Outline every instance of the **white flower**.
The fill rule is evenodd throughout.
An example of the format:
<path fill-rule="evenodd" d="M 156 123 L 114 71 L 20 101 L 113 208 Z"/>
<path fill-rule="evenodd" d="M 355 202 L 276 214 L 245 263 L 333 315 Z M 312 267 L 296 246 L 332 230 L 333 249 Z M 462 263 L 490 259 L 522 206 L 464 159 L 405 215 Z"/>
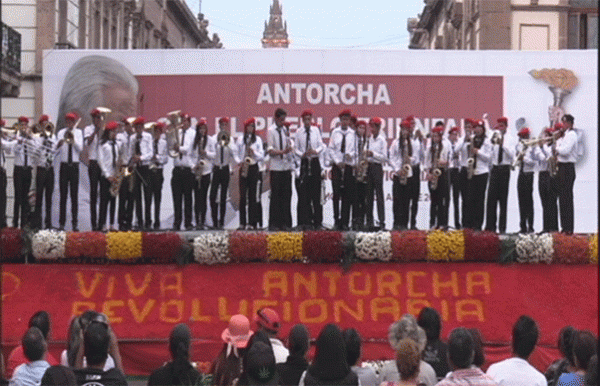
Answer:
<path fill-rule="evenodd" d="M 193 243 L 194 259 L 197 262 L 203 264 L 208 264 L 227 263 L 230 261 L 229 250 L 229 238 L 227 232 L 219 232 L 217 233 L 207 233 L 195 238 Z"/>
<path fill-rule="evenodd" d="M 374 260 L 378 259 L 382 261 L 390 261 L 392 257 L 391 234 L 390 232 L 357 232 L 355 240 L 355 247 L 356 255 L 359 259 L 366 260 Z"/>
<path fill-rule="evenodd" d="M 551 234 L 547 233 L 538 236 L 534 234 L 524 235 L 519 235 L 519 236 L 515 244 L 517 256 L 517 261 L 523 263 L 537 263 L 544 262 L 548 264 L 552 262 L 553 252 L 553 239 Z"/>
<path fill-rule="evenodd" d="M 35 234 L 32 239 L 32 248 L 33 256 L 37 259 L 56 259 L 63 258 L 65 253 L 66 233 L 65 231 L 42 230 Z"/>

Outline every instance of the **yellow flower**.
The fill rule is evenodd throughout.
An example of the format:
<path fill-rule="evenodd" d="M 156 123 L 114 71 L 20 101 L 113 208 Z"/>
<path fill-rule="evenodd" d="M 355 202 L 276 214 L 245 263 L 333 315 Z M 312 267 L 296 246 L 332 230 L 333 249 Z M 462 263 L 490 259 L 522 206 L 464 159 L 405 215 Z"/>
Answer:
<path fill-rule="evenodd" d="M 590 263 L 594 264 L 598 264 L 598 233 L 591 235 L 589 245 L 589 259 Z"/>
<path fill-rule="evenodd" d="M 136 259 L 142 257 L 142 232 L 132 232 L 110 232 L 106 234 L 107 246 L 107 257 L 111 260 L 117 260 Z"/>
<path fill-rule="evenodd" d="M 273 261 L 287 261 L 302 260 L 302 253 L 303 233 L 301 232 L 296 233 L 284 232 L 280 232 L 276 233 L 268 234 L 268 260 Z"/>
<path fill-rule="evenodd" d="M 428 260 L 437 261 L 463 261 L 465 252 L 464 233 L 461 231 L 454 231 L 444 232 L 440 230 L 435 230 L 427 234 L 427 248 Z"/>

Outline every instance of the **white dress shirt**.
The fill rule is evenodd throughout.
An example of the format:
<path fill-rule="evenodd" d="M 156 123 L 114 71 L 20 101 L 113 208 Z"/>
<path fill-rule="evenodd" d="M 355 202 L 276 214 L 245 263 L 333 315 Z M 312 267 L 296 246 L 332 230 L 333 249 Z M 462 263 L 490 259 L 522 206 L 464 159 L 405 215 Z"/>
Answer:
<path fill-rule="evenodd" d="M 30 167 L 35 164 L 35 160 L 36 144 L 35 139 L 31 138 L 27 138 L 22 136 L 18 136 L 15 142 L 13 147 L 14 161 L 14 166 L 26 166 Z"/>
<path fill-rule="evenodd" d="M 577 133 L 573 130 L 567 130 L 563 136 L 556 141 L 557 161 L 560 163 L 575 163 L 577 159 L 577 154 L 578 150 L 577 145 Z"/>
<path fill-rule="evenodd" d="M 215 146 L 215 139 L 211 136 L 206 135 L 206 143 L 204 147 L 206 154 L 203 158 L 199 155 L 201 150 L 199 142 L 197 147 L 192 146 L 191 155 L 194 165 L 197 165 L 200 160 L 203 159 L 205 163 L 202 173 L 203 176 L 211 173 L 213 165 L 212 160 L 214 158 Z"/>
<path fill-rule="evenodd" d="M 355 166 L 356 160 L 356 136 L 354 130 L 348 128 L 344 131 L 340 126 L 332 131 L 329 143 L 330 154 L 332 163 L 337 164 L 344 162 L 347 165 Z M 345 155 L 341 151 L 341 146 L 345 136 Z"/>
<path fill-rule="evenodd" d="M 56 155 L 57 149 L 56 147 L 57 143 L 56 136 L 53 134 L 49 137 L 40 136 L 36 138 L 35 137 L 37 158 L 36 166 L 47 167 L 52 166 Z"/>
<path fill-rule="evenodd" d="M 393 172 L 396 173 L 400 171 L 402 167 L 403 161 L 403 157 L 400 151 L 399 144 L 400 138 L 396 138 L 392 143 L 389 149 L 389 162 L 392 167 Z M 409 158 L 411 166 L 418 164 L 420 148 L 420 142 L 415 149 L 415 141 L 411 139 L 412 150 L 412 154 Z"/>
<path fill-rule="evenodd" d="M 79 162 L 79 155 L 83 147 L 83 135 L 82 130 L 77 128 L 72 129 L 74 141 L 72 147 L 72 162 L 75 163 Z M 58 151 L 58 155 L 60 162 L 64 163 L 68 163 L 69 145 L 65 142 L 63 142 Z M 57 134 L 57 140 L 59 141 L 64 140 L 65 134 L 67 132 L 67 128 L 62 128 Z"/>
<path fill-rule="evenodd" d="M 120 132 L 122 133 L 117 133 L 116 137 L 116 141 L 119 143 L 119 147 L 121 152 L 122 161 L 125 165 L 129 162 L 131 155 L 130 157 L 129 150 L 129 141 L 130 135 L 126 132 Z"/>
<path fill-rule="evenodd" d="M 316 154 L 310 156 L 309 158 L 314 158 L 319 157 L 324 150 L 325 146 L 322 140 L 320 130 L 315 126 L 309 126 L 308 130 L 310 131 L 310 149 L 314 150 Z M 297 130 L 295 134 L 295 153 L 298 158 L 302 158 L 303 154 L 307 151 L 307 128 L 303 126 Z"/>
<path fill-rule="evenodd" d="M 5 168 L 6 161 L 5 156 L 11 154 L 16 143 L 16 140 L 9 140 L 1 139 L 0 137 L 0 169 Z"/>
<path fill-rule="evenodd" d="M 491 377 L 501 386 L 547 386 L 547 381 L 544 375 L 537 370 L 525 360 L 521 358 L 513 357 L 494 364 L 489 367 L 486 374 Z"/>
<path fill-rule="evenodd" d="M 191 151 L 193 144 L 195 136 L 195 129 L 188 128 L 183 133 L 183 129 L 179 129 L 179 136 L 180 146 L 179 151 L 182 156 L 174 158 L 173 165 L 176 167 L 190 167 L 190 168 L 194 166 L 193 157 Z"/>
<path fill-rule="evenodd" d="M 367 142 L 366 150 L 370 151 L 374 154 L 372 156 L 367 158 L 369 163 L 375 163 L 384 164 L 388 161 L 387 150 L 387 140 L 382 130 L 380 130 L 378 136 L 374 138 L 371 134 Z"/>
<path fill-rule="evenodd" d="M 140 146 L 140 161 L 139 165 L 149 165 L 151 159 L 153 155 L 153 147 L 152 143 L 153 139 L 151 134 L 144 131 L 140 134 L 135 133 L 130 135 L 129 146 L 129 153 L 132 157 L 136 154 L 135 151 L 136 144 L 139 140 Z"/>
<path fill-rule="evenodd" d="M 536 167 L 537 161 L 536 157 L 534 155 L 535 149 L 530 146 L 526 150 L 522 162 L 522 168 L 523 172 L 534 172 Z M 520 140 L 516 147 L 516 153 L 515 157 L 520 154 L 524 146 Z M 539 145 L 534 147 L 539 148 Z"/>
<path fill-rule="evenodd" d="M 426 169 L 430 169 L 434 167 L 434 163 L 432 151 L 431 143 L 425 151 L 424 160 L 424 166 Z M 440 151 L 439 158 L 439 162 L 446 162 L 446 166 L 441 166 L 444 170 L 447 166 L 449 161 L 449 153 L 448 149 L 447 144 L 442 142 L 442 147 Z"/>
<path fill-rule="evenodd" d="M 273 150 L 285 150 L 291 142 L 287 129 L 284 127 L 278 127 L 273 125 L 268 129 L 267 148 L 268 151 Z M 293 151 L 289 153 L 275 156 L 270 156 L 270 171 L 280 171 L 293 170 L 295 165 L 293 158 L 294 156 Z"/>
<path fill-rule="evenodd" d="M 533 155 L 537 163 L 539 171 L 548 171 L 548 159 L 552 153 L 551 148 L 548 144 L 544 144 L 541 147 L 535 145 Z"/>
<path fill-rule="evenodd" d="M 107 178 L 116 175 L 118 170 L 120 160 L 119 159 L 119 153 L 123 145 L 118 141 L 113 141 L 109 140 L 104 143 L 99 147 L 98 156 L 98 162 L 103 176 Z"/>
<path fill-rule="evenodd" d="M 262 138 L 256 134 L 254 142 L 250 144 L 250 148 L 253 151 L 251 166 L 260 162 L 264 159 L 264 152 Z M 240 135 L 236 140 L 237 154 L 237 159 L 241 162 L 245 162 L 244 160 L 246 156 L 246 145 L 244 142 L 244 135 Z"/>
<path fill-rule="evenodd" d="M 504 140 L 502 144 L 503 152 L 502 162 L 499 164 L 498 160 L 500 152 L 500 144 L 496 144 L 492 145 L 492 157 L 491 161 L 494 166 L 499 165 L 512 165 L 513 161 L 514 161 L 516 144 L 512 137 L 504 134 Z"/>
<path fill-rule="evenodd" d="M 88 147 L 88 160 L 94 160 L 98 161 L 98 153 L 100 145 L 99 137 L 100 135 L 100 131 L 98 131 L 98 134 L 94 136 L 92 141 Z M 93 124 L 85 127 L 83 132 L 84 140 L 84 145 L 87 145 L 88 139 L 94 134 L 95 130 L 95 126 Z"/>
<path fill-rule="evenodd" d="M 462 142 L 464 141 L 464 137 L 459 137 L 455 143 L 450 142 L 448 149 L 449 153 L 449 168 L 460 168 L 462 164 L 462 159 L 463 154 L 460 150 L 462 146 Z"/>
<path fill-rule="evenodd" d="M 156 163 L 157 167 L 162 168 L 168 161 L 167 143 L 165 135 L 161 134 L 157 142 L 154 138 L 152 139 L 153 161 L 151 159 L 151 163 Z"/>
<path fill-rule="evenodd" d="M 476 156 L 475 155 L 476 163 L 476 167 L 473 174 L 478 175 L 489 173 L 490 169 L 490 164 L 492 153 L 492 145 L 489 138 L 487 136 L 483 142 Z M 468 152 L 470 142 L 464 142 L 462 148 L 463 154 L 467 156 L 464 160 L 464 166 L 467 167 L 467 163 L 469 156 L 469 150 Z"/>
<path fill-rule="evenodd" d="M 230 166 L 230 172 L 232 172 L 234 166 L 240 162 L 238 155 L 238 151 L 237 147 L 235 143 L 235 139 L 230 137 L 229 142 L 223 146 L 218 140 L 218 133 L 212 137 L 213 146 L 209 153 L 214 154 L 212 160 L 212 164 L 218 168 L 222 168 L 226 166 Z"/>

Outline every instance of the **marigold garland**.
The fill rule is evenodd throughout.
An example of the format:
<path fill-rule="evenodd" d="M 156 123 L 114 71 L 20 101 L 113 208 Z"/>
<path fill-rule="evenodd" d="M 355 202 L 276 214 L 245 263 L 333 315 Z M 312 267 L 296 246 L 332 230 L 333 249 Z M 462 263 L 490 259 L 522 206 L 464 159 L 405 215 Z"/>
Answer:
<path fill-rule="evenodd" d="M 262 261 L 266 261 L 267 257 L 268 244 L 266 232 L 247 232 L 235 231 L 230 234 L 230 254 L 232 261 L 239 262 Z"/>
<path fill-rule="evenodd" d="M 465 245 L 463 232 L 458 230 L 445 232 L 440 230 L 434 230 L 427 235 L 427 259 L 435 261 L 460 261 L 464 260 L 465 250 Z"/>
<path fill-rule="evenodd" d="M 284 232 L 279 232 L 275 233 L 272 233 L 267 236 L 268 244 L 268 261 L 281 261 L 286 262 L 303 260 L 302 250 L 303 238 L 303 233 L 301 232 L 296 233 Z"/>
<path fill-rule="evenodd" d="M 303 254 L 309 262 L 318 263 L 337 263 L 341 261 L 343 254 L 343 236 L 341 232 L 337 231 L 309 231 L 304 232 L 303 245 Z"/>
<path fill-rule="evenodd" d="M 107 256 L 109 260 L 120 261 L 134 261 L 142 257 L 142 232 L 135 232 L 129 231 L 127 232 L 110 232 L 106 234 L 107 248 Z"/>
<path fill-rule="evenodd" d="M 476 232 L 471 229 L 464 229 L 463 231 L 465 243 L 465 261 L 484 262 L 496 262 L 501 251 L 501 244 L 498 235 L 494 232 L 486 231 L 480 232 Z"/>
<path fill-rule="evenodd" d="M 230 262 L 229 249 L 229 237 L 227 232 L 217 232 L 213 233 L 206 233 L 195 238 L 193 243 L 194 259 L 197 262 L 203 264 L 216 264 L 221 263 L 221 264 Z"/>
<path fill-rule="evenodd" d="M 588 257 L 589 241 L 587 237 L 583 236 L 562 234 L 557 232 L 553 234 L 554 261 L 555 263 L 570 264 L 583 264 L 588 263 Z"/>
<path fill-rule="evenodd" d="M 22 252 L 23 248 L 23 243 L 22 230 L 18 228 L 8 228 L 8 227 L 1 230 L 0 234 L 1 254 L 0 258 L 0 262 L 19 262 L 23 260 L 23 256 Z"/>
<path fill-rule="evenodd" d="M 34 235 L 32 239 L 32 254 L 37 259 L 59 259 L 64 257 L 65 253 L 66 232 L 62 231 L 46 230 L 41 230 Z"/>
<path fill-rule="evenodd" d="M 392 256 L 394 260 L 402 262 L 421 261 L 425 261 L 427 256 L 427 233 L 424 231 L 409 230 L 400 232 L 396 231 L 391 232 L 392 242 Z"/>
<path fill-rule="evenodd" d="M 598 264 L 598 233 L 597 233 L 590 236 L 589 245 L 589 262 L 593 264 Z"/>
<path fill-rule="evenodd" d="M 391 234 L 388 232 L 357 232 L 355 242 L 356 255 L 359 259 L 372 261 L 377 259 L 383 261 L 390 261 L 392 257 Z"/>
<path fill-rule="evenodd" d="M 151 263 L 165 264 L 174 263 L 182 243 L 181 237 L 176 233 L 172 232 L 162 233 L 150 233 L 146 232 L 142 234 L 142 253 L 143 259 Z"/>
<path fill-rule="evenodd" d="M 66 236 L 65 249 L 65 253 L 64 258 L 71 260 L 79 260 L 83 262 L 101 261 L 106 259 L 106 246 L 107 246 L 105 233 L 99 232 L 68 232 Z"/>
<path fill-rule="evenodd" d="M 546 233 L 541 235 L 531 234 L 523 234 L 519 235 L 515 243 L 516 258 L 518 262 L 523 263 L 541 263 L 539 262 L 551 263 L 554 252 L 553 249 L 553 239 L 551 234 Z"/>

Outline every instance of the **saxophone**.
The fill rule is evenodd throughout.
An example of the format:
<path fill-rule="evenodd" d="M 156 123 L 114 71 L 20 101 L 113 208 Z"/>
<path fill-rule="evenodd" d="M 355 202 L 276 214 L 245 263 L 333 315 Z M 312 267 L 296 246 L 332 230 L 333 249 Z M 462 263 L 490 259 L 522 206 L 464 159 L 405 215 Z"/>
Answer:
<path fill-rule="evenodd" d="M 251 149 L 249 141 L 244 140 L 245 150 L 245 156 L 242 162 L 240 173 L 240 177 L 247 178 L 250 165 L 252 164 L 254 160 L 252 156 Z"/>
<path fill-rule="evenodd" d="M 365 146 L 364 142 L 359 154 L 360 154 L 358 163 L 356 167 L 356 176 L 357 182 L 363 183 L 367 182 L 368 166 L 368 162 L 365 149 L 368 148 L 368 138 Z"/>
<path fill-rule="evenodd" d="M 473 150 L 474 148 L 474 143 L 475 135 L 473 134 L 472 133 L 469 139 L 469 157 L 467 160 L 467 179 L 472 179 L 475 169 L 475 155 Z"/>
<path fill-rule="evenodd" d="M 436 190 L 438 186 L 438 180 L 442 173 L 442 171 L 439 164 L 440 150 L 441 146 L 438 144 L 434 152 L 433 156 L 433 160 L 434 160 L 432 169 L 431 173 L 430 188 L 432 190 Z"/>
<path fill-rule="evenodd" d="M 199 145 L 198 149 L 199 155 L 199 159 L 192 169 L 193 172 L 195 176 L 196 180 L 200 181 L 203 175 L 204 170 L 206 166 L 206 161 L 202 155 L 200 155 L 200 153 L 204 147 L 205 146 L 206 138 L 205 136 L 202 136 Z"/>
<path fill-rule="evenodd" d="M 112 197 L 117 197 L 119 194 L 120 187 L 124 178 L 129 177 L 132 173 L 128 165 L 123 165 L 122 151 L 119 151 L 119 156 L 117 160 L 117 169 L 118 171 L 110 187 L 110 193 Z"/>
<path fill-rule="evenodd" d="M 556 141 L 554 141 L 551 148 L 552 152 L 550 156 L 547 161 L 548 163 L 548 169 L 550 176 L 550 177 L 554 177 L 557 175 L 558 171 L 557 151 L 556 148 Z"/>
<path fill-rule="evenodd" d="M 406 185 L 408 178 L 412 177 L 412 167 L 410 163 L 410 157 L 408 153 L 408 140 L 410 139 L 405 139 L 403 146 L 403 153 L 402 164 L 400 174 L 400 181 L 399 181 L 401 185 Z"/>

